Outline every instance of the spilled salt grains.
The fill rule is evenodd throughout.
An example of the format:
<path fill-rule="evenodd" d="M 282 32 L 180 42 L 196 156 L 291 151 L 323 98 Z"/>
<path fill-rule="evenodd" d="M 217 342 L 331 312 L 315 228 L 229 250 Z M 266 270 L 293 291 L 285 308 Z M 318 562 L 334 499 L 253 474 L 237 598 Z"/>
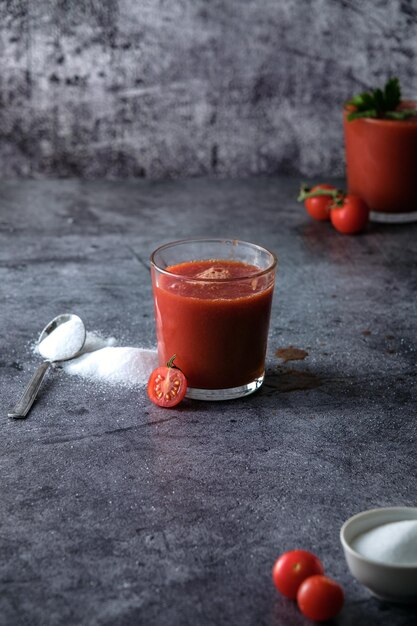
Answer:
<path fill-rule="evenodd" d="M 117 346 L 117 341 L 115 337 L 111 336 L 106 338 L 101 336 L 99 333 L 95 332 L 87 331 L 86 340 L 83 348 L 82 353 L 95 351 L 105 347 L 113 346 Z"/>
<path fill-rule="evenodd" d="M 147 382 L 150 374 L 158 365 L 157 352 L 154 350 L 136 347 L 121 347 L 116 345 L 117 341 L 114 337 L 106 338 L 95 332 L 87 332 L 85 343 L 79 356 L 68 361 L 63 361 L 60 365 L 67 374 L 81 377 L 92 382 L 127 387 L 144 386 Z M 43 342 L 35 347 L 38 353 Z"/>
<path fill-rule="evenodd" d="M 68 374 L 80 376 L 98 382 L 104 382 L 109 384 L 130 387 L 146 384 L 150 374 L 157 365 L 157 356 L 156 351 L 132 347 L 123 347 L 109 346 L 91 352 L 87 352 L 79 357 L 64 364 L 64 369 Z"/>
<path fill-rule="evenodd" d="M 405 520 L 387 523 L 360 534 L 352 541 L 352 548 L 361 555 L 372 560 L 387 564 L 396 565 L 417 565 L 417 519 L 415 520 Z"/>

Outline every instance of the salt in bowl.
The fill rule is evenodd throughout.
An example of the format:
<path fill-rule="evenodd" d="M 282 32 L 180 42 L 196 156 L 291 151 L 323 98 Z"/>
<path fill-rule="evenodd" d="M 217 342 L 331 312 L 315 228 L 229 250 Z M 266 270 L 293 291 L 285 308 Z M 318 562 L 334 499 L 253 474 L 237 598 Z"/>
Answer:
<path fill-rule="evenodd" d="M 417 603 L 417 561 L 405 564 L 394 564 L 388 561 L 381 562 L 381 556 L 375 552 L 375 557 L 365 556 L 355 549 L 360 535 L 386 524 L 408 520 L 417 520 L 417 508 L 407 507 L 392 507 L 368 510 L 355 515 L 346 521 L 341 528 L 340 537 L 348 567 L 352 575 L 374 595 L 380 599 L 393 602 L 410 603 Z M 389 552 L 390 545 L 385 552 Z M 394 532 L 392 536 L 394 541 Z"/>

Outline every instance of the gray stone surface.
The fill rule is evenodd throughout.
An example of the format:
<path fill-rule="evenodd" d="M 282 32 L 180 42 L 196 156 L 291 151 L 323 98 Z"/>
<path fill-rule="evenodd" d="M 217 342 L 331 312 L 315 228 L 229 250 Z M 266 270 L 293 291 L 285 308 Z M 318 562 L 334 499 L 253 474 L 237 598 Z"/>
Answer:
<path fill-rule="evenodd" d="M 323 560 L 328 574 L 344 584 L 347 604 L 335 623 L 341 626 L 410 626 L 416 623 L 416 610 L 379 602 L 350 577 L 339 542 L 339 528 L 350 515 L 372 507 L 416 504 L 416 226 L 374 226 L 358 237 L 339 236 L 328 224 L 313 223 L 294 200 L 299 182 L 292 179 L 250 181 L 123 182 L 33 181 L 0 184 L 0 392 L 3 408 L 0 423 L 1 494 L 0 499 L 0 626 L 98 625 L 103 626 L 172 625 L 308 626 L 294 604 L 275 593 L 270 576 L 273 560 L 284 550 L 301 547 L 315 551 Z M 125 345 L 154 346 L 153 312 L 147 260 L 152 249 L 164 241 L 191 235 L 229 236 L 256 241 L 277 252 L 280 260 L 267 361 L 268 376 L 262 390 L 248 399 L 217 404 L 186 401 L 177 410 L 162 410 L 148 402 L 144 389 L 107 388 L 54 371 L 48 377 L 28 419 L 14 422 L 6 417 L 7 408 L 17 398 L 38 362 L 30 348 L 40 329 L 59 312 L 74 311 L 84 319 L 89 329 L 115 335 Z M 282 362 L 275 350 L 291 345 L 308 351 L 305 361 Z"/>
<path fill-rule="evenodd" d="M 0 178 L 53 176 L 166 178 L 188 175 L 243 176 L 257 174 L 296 173 L 313 176 L 343 175 L 342 103 L 355 92 L 382 85 L 391 74 L 400 77 L 406 96 L 417 97 L 417 5 L 415 0 L 187 0 L 87 0 L 55 1 L 3 0 L 0 4 Z"/>

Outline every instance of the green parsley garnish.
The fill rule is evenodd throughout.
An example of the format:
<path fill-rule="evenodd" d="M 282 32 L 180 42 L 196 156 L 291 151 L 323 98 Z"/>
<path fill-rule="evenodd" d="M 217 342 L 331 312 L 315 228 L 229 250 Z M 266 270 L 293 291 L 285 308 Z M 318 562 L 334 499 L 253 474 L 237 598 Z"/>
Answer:
<path fill-rule="evenodd" d="M 377 118 L 397 120 L 404 120 L 410 117 L 417 116 L 417 109 L 404 109 L 396 110 L 401 102 L 401 90 L 398 78 L 390 78 L 383 89 L 375 89 L 368 92 L 364 92 L 354 97 L 345 104 L 355 106 L 355 110 L 350 112 L 347 117 L 348 121 L 360 118 Z"/>

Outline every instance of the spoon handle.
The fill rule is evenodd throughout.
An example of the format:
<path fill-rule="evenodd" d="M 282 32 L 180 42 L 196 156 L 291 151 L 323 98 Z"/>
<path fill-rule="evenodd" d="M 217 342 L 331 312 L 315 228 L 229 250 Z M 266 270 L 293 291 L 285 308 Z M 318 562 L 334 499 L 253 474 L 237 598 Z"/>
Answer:
<path fill-rule="evenodd" d="M 21 397 L 13 408 L 8 412 L 8 417 L 13 418 L 25 418 L 27 415 L 35 399 L 45 375 L 50 365 L 50 361 L 46 361 L 41 363 L 33 375 Z"/>

